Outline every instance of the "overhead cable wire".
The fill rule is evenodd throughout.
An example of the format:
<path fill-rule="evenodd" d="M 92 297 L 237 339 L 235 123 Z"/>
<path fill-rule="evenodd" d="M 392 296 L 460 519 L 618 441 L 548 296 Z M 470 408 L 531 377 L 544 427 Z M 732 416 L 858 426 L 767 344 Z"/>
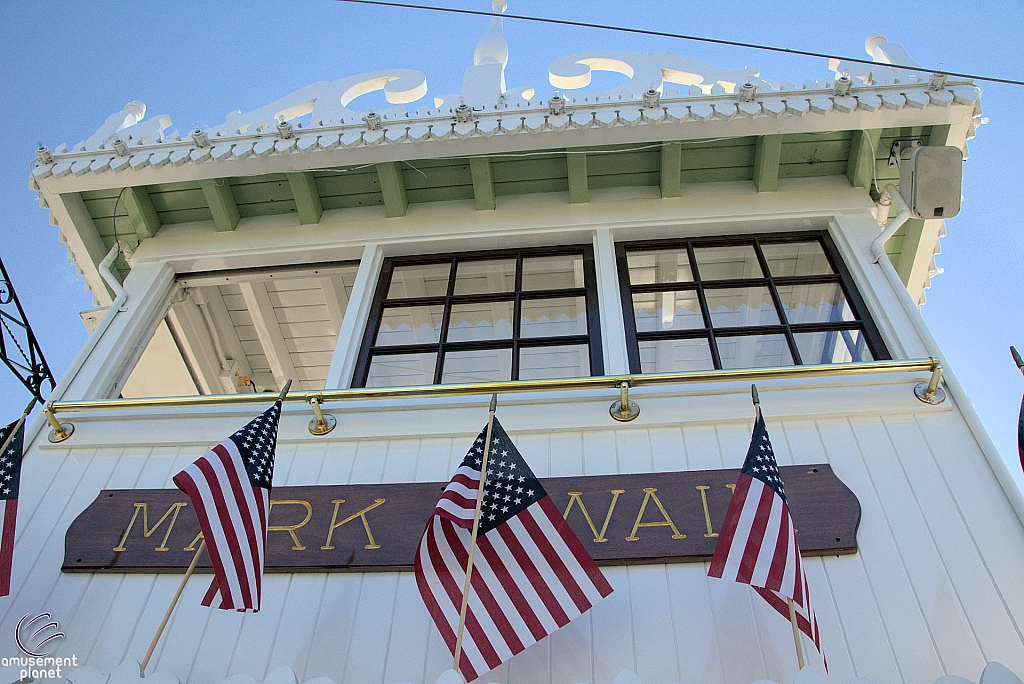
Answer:
<path fill-rule="evenodd" d="M 508 13 L 502 13 L 380 0 L 336 0 L 337 2 L 407 9 L 414 9 L 446 13 L 511 19 L 584 28 L 591 28 L 619 32 L 677 39 L 795 55 L 839 60 L 843 61 L 931 74 L 937 74 L 988 82 L 1024 86 L 1024 81 L 1012 79 L 985 76 L 909 65 L 880 63 L 872 60 L 840 56 L 831 54 L 735 41 L 644 29 L 640 29 L 611 25 Z"/>

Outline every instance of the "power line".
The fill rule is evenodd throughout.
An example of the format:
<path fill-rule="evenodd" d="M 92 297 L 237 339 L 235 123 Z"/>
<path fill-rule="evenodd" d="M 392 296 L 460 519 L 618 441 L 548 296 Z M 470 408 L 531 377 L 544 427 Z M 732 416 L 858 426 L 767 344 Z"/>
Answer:
<path fill-rule="evenodd" d="M 995 83 L 1024 86 L 1024 81 L 1004 78 L 992 77 L 899 64 L 881 64 L 872 60 L 847 57 L 823 53 L 697 36 L 595 23 L 555 19 L 526 15 L 490 12 L 379 0 L 335 0 L 339 2 L 409 9 L 415 9 L 456 14 L 514 19 L 542 23 L 613 31 L 659 37 L 663 37 L 802 56 L 831 59 L 876 66 L 886 66 L 904 70 L 931 74 L 935 73 L 950 76 Z"/>

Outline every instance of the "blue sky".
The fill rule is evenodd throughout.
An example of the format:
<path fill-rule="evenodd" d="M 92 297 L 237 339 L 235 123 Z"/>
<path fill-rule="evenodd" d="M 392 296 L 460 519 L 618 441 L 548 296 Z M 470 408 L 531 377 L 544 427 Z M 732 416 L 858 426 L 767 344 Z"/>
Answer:
<path fill-rule="evenodd" d="M 488 19 L 354 5 L 325 0 L 128 3 L 107 1 L 60 3 L 29 1 L 0 5 L 0 99 L 7 114 L 0 135 L 0 252 L 46 355 L 58 378 L 87 337 L 77 314 L 92 304 L 51 225 L 26 184 L 37 140 L 50 147 L 82 140 L 130 99 L 145 101 L 149 116 L 167 113 L 181 131 L 222 123 L 227 112 L 258 107 L 312 82 L 392 67 L 413 68 L 427 74 L 430 95 L 456 91 Z M 960 216 L 947 222 L 948 234 L 935 261 L 945 272 L 934 279 L 922 312 L 1019 484 L 1024 485 L 1015 445 L 1016 418 L 1024 383 L 1006 350 L 1010 343 L 1024 349 L 1024 279 L 1021 275 L 1024 157 L 1020 120 L 1024 112 L 1024 87 L 983 84 L 983 107 L 990 122 L 979 130 L 964 168 L 964 203 Z M 678 32 L 861 57 L 865 37 L 877 32 L 902 45 L 920 64 L 961 71 L 1024 79 L 1024 52 L 1019 49 L 1019 27 L 1024 24 L 1024 2 L 900 2 L 822 3 L 653 0 L 643 3 L 567 0 L 509 0 L 509 12 Z M 673 51 L 723 67 L 757 66 L 768 79 L 825 78 L 826 61 L 595 30 L 505 21 L 511 57 L 506 72 L 507 87 L 532 86 L 547 97 L 547 65 L 560 56 L 584 50 Z M 6 370 L 0 373 L 1 418 L 13 419 L 29 396 Z M 489 10 L 488 0 L 444 0 L 450 6 Z M 597 74 L 590 89 L 609 88 L 624 77 Z"/>

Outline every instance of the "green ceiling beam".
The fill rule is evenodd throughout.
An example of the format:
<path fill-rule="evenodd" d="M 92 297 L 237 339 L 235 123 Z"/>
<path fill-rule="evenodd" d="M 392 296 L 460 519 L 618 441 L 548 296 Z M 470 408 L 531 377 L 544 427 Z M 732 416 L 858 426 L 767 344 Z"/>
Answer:
<path fill-rule="evenodd" d="M 926 144 L 930 146 L 943 146 L 947 145 L 951 127 L 948 125 L 938 125 L 932 126 L 928 139 Z"/>
<path fill-rule="evenodd" d="M 301 224 L 319 224 L 323 211 L 320 195 L 312 172 L 286 173 L 293 195 Z"/>
<path fill-rule="evenodd" d="M 770 192 L 778 190 L 779 167 L 781 158 L 782 140 L 782 135 L 758 136 L 755 144 L 753 174 L 753 182 L 758 192 Z"/>
<path fill-rule="evenodd" d="M 397 217 L 406 215 L 408 204 L 407 194 L 404 181 L 399 163 L 395 162 L 375 164 L 378 175 L 387 217 Z"/>
<path fill-rule="evenodd" d="M 681 193 L 681 145 L 677 143 L 664 143 L 661 148 L 660 186 L 662 198 L 680 197 Z"/>
<path fill-rule="evenodd" d="M 216 230 L 222 232 L 233 231 L 240 219 L 240 215 L 236 202 L 232 193 L 230 184 L 226 178 L 220 179 L 208 179 L 199 181 L 201 187 L 212 214 Z"/>
<path fill-rule="evenodd" d="M 486 157 L 475 157 L 470 159 L 470 163 L 473 185 L 474 196 L 477 210 L 495 210 L 495 199 L 493 175 L 490 158 Z"/>
<path fill-rule="evenodd" d="M 585 203 L 589 202 L 589 197 L 587 171 L 587 162 L 586 153 L 582 152 L 568 152 L 567 159 L 569 194 L 569 199 L 570 203 Z"/>
<path fill-rule="evenodd" d="M 154 236 L 160 228 L 161 223 L 148 192 L 144 186 L 125 187 L 123 199 L 131 223 L 140 241 Z"/>
<path fill-rule="evenodd" d="M 851 184 L 855 187 L 870 189 L 874 178 L 876 158 L 881 152 L 878 148 L 882 130 L 878 129 L 853 130 L 846 174 Z"/>

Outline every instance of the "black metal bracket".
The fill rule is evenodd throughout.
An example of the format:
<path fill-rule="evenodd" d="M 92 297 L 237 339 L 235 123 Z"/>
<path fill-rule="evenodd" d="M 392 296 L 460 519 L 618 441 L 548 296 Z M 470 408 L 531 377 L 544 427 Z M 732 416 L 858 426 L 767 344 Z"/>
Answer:
<path fill-rule="evenodd" d="M 0 359 L 29 391 L 35 397 L 43 403 L 42 393 L 44 382 L 49 384 L 48 392 L 53 390 L 56 384 L 54 377 L 45 359 L 12 284 L 1 258 L 0 261 Z"/>

